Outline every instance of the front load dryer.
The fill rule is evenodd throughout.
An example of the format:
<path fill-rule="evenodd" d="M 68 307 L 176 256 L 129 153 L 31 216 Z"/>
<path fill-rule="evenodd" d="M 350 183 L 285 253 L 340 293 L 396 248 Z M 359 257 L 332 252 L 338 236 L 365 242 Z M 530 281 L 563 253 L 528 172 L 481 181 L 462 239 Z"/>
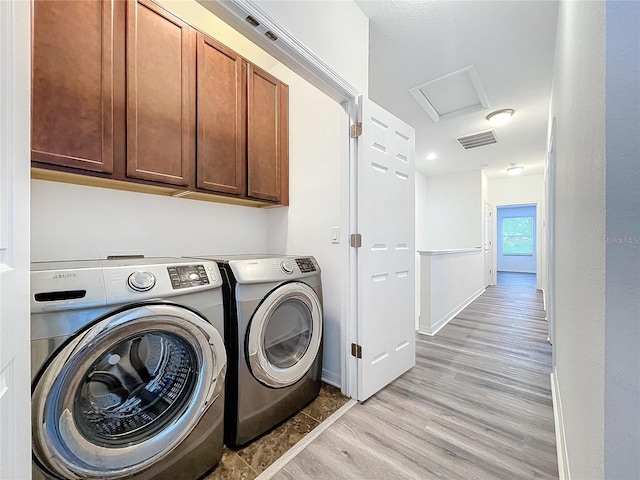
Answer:
<path fill-rule="evenodd" d="M 223 446 L 224 383 L 227 359 L 221 331 L 223 327 L 223 304 L 220 272 L 215 262 L 162 258 L 32 263 L 31 272 L 32 443 L 33 479 L 128 479 L 143 480 L 163 478 L 195 480 L 215 466 L 221 458 Z"/>
<path fill-rule="evenodd" d="M 227 397 L 225 409 L 225 442 L 233 448 L 246 444 L 296 413 L 317 397 L 321 386 L 323 320 L 321 274 L 319 266 L 313 257 L 242 255 L 244 256 L 204 257 L 219 262 L 224 279 L 223 291 L 225 300 L 225 339 L 229 361 L 227 380 Z"/>

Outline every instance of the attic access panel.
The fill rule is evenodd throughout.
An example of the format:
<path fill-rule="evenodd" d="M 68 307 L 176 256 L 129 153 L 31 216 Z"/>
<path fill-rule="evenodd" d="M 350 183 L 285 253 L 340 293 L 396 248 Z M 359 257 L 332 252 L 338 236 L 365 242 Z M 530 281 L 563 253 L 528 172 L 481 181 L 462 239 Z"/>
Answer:
<path fill-rule="evenodd" d="M 410 89 L 410 93 L 418 103 L 436 123 L 442 120 L 446 120 L 489 108 L 488 101 L 475 66 L 471 66 L 464 68 Z"/>

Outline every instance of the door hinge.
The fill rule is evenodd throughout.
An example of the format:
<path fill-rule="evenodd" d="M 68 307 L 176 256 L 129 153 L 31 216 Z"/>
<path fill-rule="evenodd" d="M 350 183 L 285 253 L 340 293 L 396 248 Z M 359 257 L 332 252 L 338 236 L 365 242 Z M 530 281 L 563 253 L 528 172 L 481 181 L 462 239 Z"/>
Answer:
<path fill-rule="evenodd" d="M 362 244 L 362 238 L 361 234 L 351 234 L 350 237 L 350 246 L 356 248 L 360 248 Z"/>
<path fill-rule="evenodd" d="M 353 343 L 351 345 L 351 355 L 359 359 L 363 358 L 362 357 L 362 348 L 360 345 Z"/>
<path fill-rule="evenodd" d="M 352 138 L 356 138 L 362 135 L 362 122 L 358 122 L 350 126 L 350 137 Z"/>

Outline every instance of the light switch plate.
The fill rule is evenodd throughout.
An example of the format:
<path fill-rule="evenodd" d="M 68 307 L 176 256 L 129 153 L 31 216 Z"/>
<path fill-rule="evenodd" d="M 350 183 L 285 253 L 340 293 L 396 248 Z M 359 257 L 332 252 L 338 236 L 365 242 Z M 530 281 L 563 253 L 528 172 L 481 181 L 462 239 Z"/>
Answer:
<path fill-rule="evenodd" d="M 340 242 L 340 228 L 338 227 L 331 227 L 331 243 L 334 244 L 339 244 Z"/>

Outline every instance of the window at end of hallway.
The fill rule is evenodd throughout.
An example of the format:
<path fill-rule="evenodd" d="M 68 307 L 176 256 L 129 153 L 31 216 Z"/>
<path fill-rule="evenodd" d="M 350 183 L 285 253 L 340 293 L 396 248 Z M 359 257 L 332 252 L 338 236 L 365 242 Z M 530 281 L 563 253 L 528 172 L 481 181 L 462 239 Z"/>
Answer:
<path fill-rule="evenodd" d="M 502 219 L 502 255 L 533 255 L 533 249 L 534 245 L 533 236 L 534 219 L 533 216 L 528 216 L 524 217 L 511 217 Z"/>

